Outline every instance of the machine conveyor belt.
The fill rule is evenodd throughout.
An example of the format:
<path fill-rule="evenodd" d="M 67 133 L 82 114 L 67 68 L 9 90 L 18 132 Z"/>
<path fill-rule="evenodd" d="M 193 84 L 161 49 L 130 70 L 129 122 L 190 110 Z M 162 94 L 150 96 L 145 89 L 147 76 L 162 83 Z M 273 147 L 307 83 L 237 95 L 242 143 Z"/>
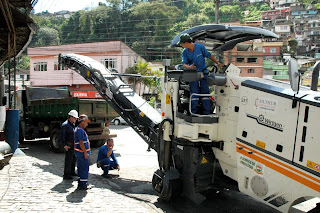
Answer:
<path fill-rule="evenodd" d="M 89 57 L 76 54 L 59 54 L 59 63 L 75 71 L 86 79 L 99 93 L 120 116 L 148 143 L 151 148 L 155 149 L 155 143 L 158 137 L 157 135 L 159 126 L 162 120 L 161 114 L 138 95 L 134 91 L 131 86 L 122 81 L 120 77 L 116 75 L 114 75 L 100 63 Z"/>

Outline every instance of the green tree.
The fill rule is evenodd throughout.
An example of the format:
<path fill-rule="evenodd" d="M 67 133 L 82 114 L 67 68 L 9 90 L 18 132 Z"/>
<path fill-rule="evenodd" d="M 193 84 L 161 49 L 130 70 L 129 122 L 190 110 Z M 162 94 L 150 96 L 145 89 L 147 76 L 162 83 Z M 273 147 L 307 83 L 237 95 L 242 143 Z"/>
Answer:
<path fill-rule="evenodd" d="M 135 77 L 128 77 L 129 83 L 133 83 L 135 89 L 137 84 L 139 84 L 140 87 L 139 92 L 139 94 L 141 90 L 141 86 L 144 86 L 145 89 L 146 85 L 151 90 L 153 90 L 157 88 L 158 86 L 157 81 L 157 77 L 159 77 L 163 75 L 163 73 L 162 72 L 158 70 L 156 71 L 152 71 L 151 67 L 150 67 L 148 62 L 142 62 L 141 60 L 137 60 L 139 61 L 132 67 L 127 68 L 125 72 L 125 73 L 130 74 L 138 74 L 144 76 L 152 76 L 156 78 L 143 77 L 139 78 Z"/>
<path fill-rule="evenodd" d="M 164 3 L 160 3 L 156 1 L 154 2 L 142 2 L 132 8 L 132 12 L 129 17 L 130 22 L 133 23 L 131 27 L 135 30 L 132 30 L 129 39 L 135 40 L 132 47 L 136 52 L 144 57 L 148 60 L 152 60 L 161 59 L 163 55 L 159 50 L 163 51 L 169 46 L 170 42 L 174 35 L 169 34 L 169 30 L 174 23 L 178 20 L 181 13 L 181 10 L 174 6 L 169 6 Z M 142 42 L 145 45 L 141 45 Z"/>
<path fill-rule="evenodd" d="M 160 1 L 152 0 L 109 0 L 101 2 L 97 8 L 78 11 L 69 18 L 57 17 L 51 16 L 43 17 L 32 15 L 38 28 L 37 33 L 33 38 L 31 45 L 51 45 L 49 41 L 55 44 L 63 44 L 104 41 L 110 41 L 119 40 L 125 43 L 148 61 L 161 60 L 164 58 L 169 58 L 180 61 L 180 51 L 175 50 L 168 48 L 170 42 L 175 35 L 188 28 L 198 25 L 212 23 L 214 22 L 215 10 L 214 0 L 188 0 L 182 1 L 164 0 Z M 261 19 L 261 12 L 270 9 L 267 3 L 255 3 L 244 7 L 240 7 L 237 2 L 239 0 L 235 0 L 234 5 L 224 5 L 220 6 L 220 22 L 259 20 Z M 49 38 L 44 29 L 56 30 L 59 38 Z M 244 16 L 243 10 L 250 10 L 249 15 Z M 56 36 L 56 32 L 52 31 L 54 37 Z"/>
<path fill-rule="evenodd" d="M 35 35 L 30 46 L 47 46 L 58 45 L 60 44 L 60 40 L 58 31 L 54 29 L 46 27 L 43 27 L 39 29 Z"/>
<path fill-rule="evenodd" d="M 291 57 L 294 57 L 296 53 L 298 42 L 296 39 L 292 38 L 288 40 L 288 45 L 290 48 L 290 53 Z"/>
<path fill-rule="evenodd" d="M 239 21 L 242 19 L 243 15 L 244 14 L 241 14 L 240 6 L 236 4 L 237 5 L 223 5 L 219 8 L 220 16 L 220 22 L 222 23 L 224 22 Z"/>
<path fill-rule="evenodd" d="M 29 70 L 30 68 L 30 59 L 29 57 L 25 55 L 21 55 L 21 57 L 19 57 L 19 59 L 16 67 L 18 68 L 16 69 L 20 69 Z"/>
<path fill-rule="evenodd" d="M 205 1 L 202 5 L 201 10 L 200 8 L 200 13 L 208 17 L 210 23 L 213 23 L 215 20 L 215 3 L 214 5 L 213 0 L 210 1 L 206 2 Z"/>
<path fill-rule="evenodd" d="M 299 0 L 297 1 L 301 3 L 306 7 L 307 7 L 312 4 L 318 4 L 319 2 L 319 0 Z"/>
<path fill-rule="evenodd" d="M 62 32 L 61 42 L 62 44 L 66 44 L 75 43 L 79 42 L 79 36 L 81 35 L 80 28 L 80 12 L 78 11 L 68 19 L 65 21 L 61 27 L 61 34 Z"/>

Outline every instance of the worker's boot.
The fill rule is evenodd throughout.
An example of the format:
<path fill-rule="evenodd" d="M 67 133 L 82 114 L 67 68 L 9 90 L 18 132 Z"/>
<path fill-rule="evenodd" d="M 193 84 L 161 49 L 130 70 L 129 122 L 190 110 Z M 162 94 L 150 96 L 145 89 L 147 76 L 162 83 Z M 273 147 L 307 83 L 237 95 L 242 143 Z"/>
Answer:
<path fill-rule="evenodd" d="M 97 167 L 100 168 L 101 166 L 101 161 L 98 161 L 97 163 Z"/>

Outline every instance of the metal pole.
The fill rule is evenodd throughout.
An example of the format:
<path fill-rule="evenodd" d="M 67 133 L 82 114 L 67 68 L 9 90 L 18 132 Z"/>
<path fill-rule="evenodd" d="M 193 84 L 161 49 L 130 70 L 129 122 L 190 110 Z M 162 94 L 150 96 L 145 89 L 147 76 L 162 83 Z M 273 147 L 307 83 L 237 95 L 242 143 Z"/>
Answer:
<path fill-rule="evenodd" d="M 13 104 L 13 108 L 16 109 L 16 60 L 15 51 L 14 54 L 14 93 L 13 98 L 14 96 Z"/>
<path fill-rule="evenodd" d="M 218 24 L 219 24 L 219 8 L 220 0 L 215 0 L 215 23 Z"/>
<path fill-rule="evenodd" d="M 10 55 L 11 50 L 10 41 L 11 43 L 10 34 L 9 32 L 8 35 L 8 97 L 9 109 L 11 109 L 11 78 L 10 70 L 11 68 L 10 57 L 11 53 Z"/>
<path fill-rule="evenodd" d="M 13 45 L 14 61 L 14 109 L 16 109 L 17 101 L 17 96 L 16 89 L 17 91 L 16 87 L 17 89 L 16 84 L 16 32 L 14 29 L 13 34 Z"/>
<path fill-rule="evenodd" d="M 3 101 L 5 87 L 4 86 L 4 71 L 3 67 L 4 69 L 3 65 L 1 68 L 0 66 L 0 106 L 4 106 L 5 104 Z"/>
<path fill-rule="evenodd" d="M 314 66 L 313 70 L 312 75 L 311 90 L 316 91 L 317 91 L 318 87 L 319 75 L 320 65 L 320 61 L 318 61 Z"/>

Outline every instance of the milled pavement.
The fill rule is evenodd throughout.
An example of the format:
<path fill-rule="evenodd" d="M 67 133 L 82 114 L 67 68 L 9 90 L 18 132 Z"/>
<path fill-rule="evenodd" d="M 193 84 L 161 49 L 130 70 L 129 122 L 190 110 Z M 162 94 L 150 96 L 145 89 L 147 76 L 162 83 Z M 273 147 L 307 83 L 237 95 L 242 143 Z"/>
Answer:
<path fill-rule="evenodd" d="M 154 204 L 158 198 L 151 185 L 152 173 L 158 168 L 156 152 L 147 152 L 147 146 L 135 132 L 130 127 L 122 126 L 117 130 L 112 130 L 111 133 L 115 133 L 119 136 L 115 139 L 115 152 L 121 167 L 120 171 L 111 171 L 110 174 L 120 174 L 119 178 L 107 179 L 101 177 L 102 170 L 96 167 L 96 159 L 99 148 L 93 148 L 90 158 L 90 166 L 89 183 L 92 187 L 92 189 L 85 191 L 76 190 L 77 184 L 76 178 L 73 180 L 63 180 L 64 154 L 58 154 L 50 151 L 48 140 L 28 141 L 21 145 L 21 151 L 18 150 L 5 167 L 0 172 L 0 212 L 142 212 L 164 212 Z"/>

